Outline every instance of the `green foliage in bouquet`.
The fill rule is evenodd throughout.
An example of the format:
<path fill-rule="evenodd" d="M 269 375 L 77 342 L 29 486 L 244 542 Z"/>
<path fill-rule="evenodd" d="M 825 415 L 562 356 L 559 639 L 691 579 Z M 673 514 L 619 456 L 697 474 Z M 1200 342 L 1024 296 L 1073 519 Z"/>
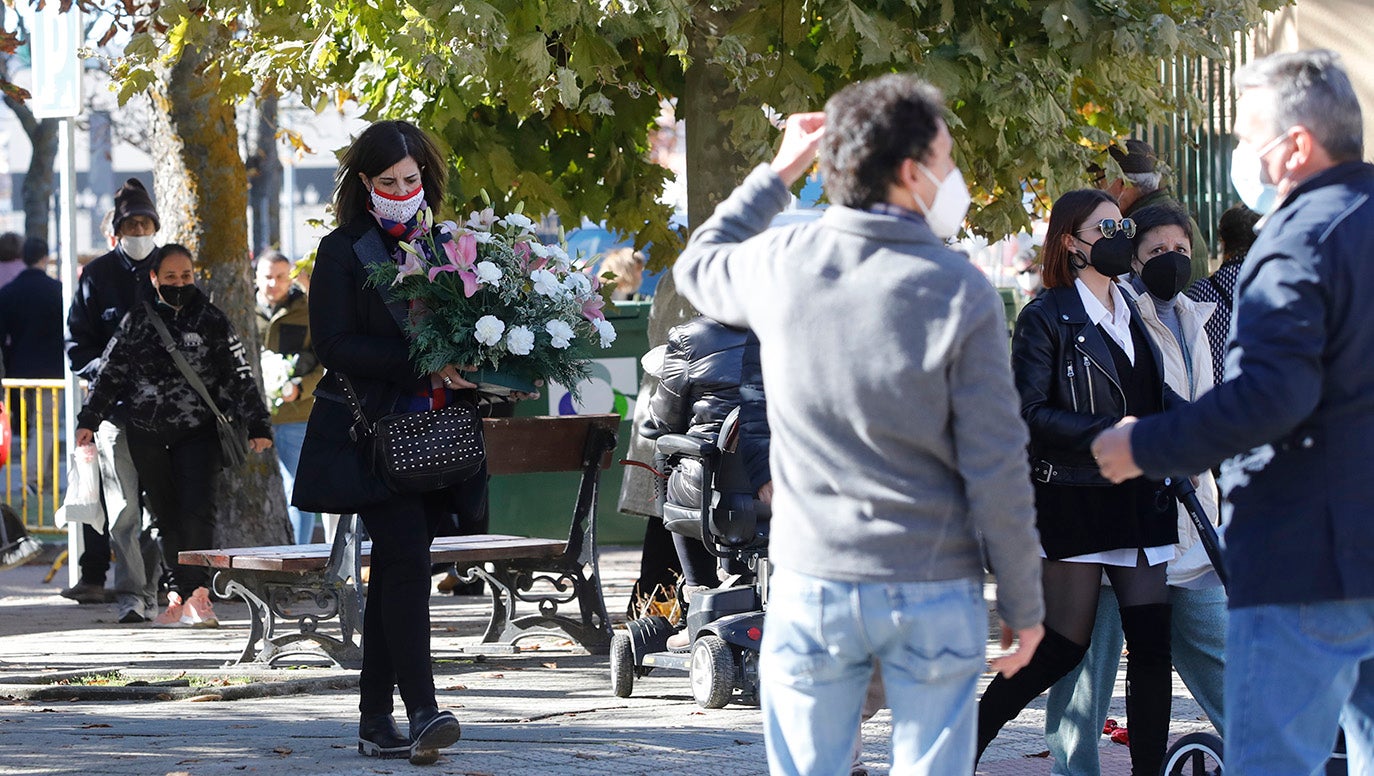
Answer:
<path fill-rule="evenodd" d="M 590 374 L 588 361 L 613 342 L 617 334 L 602 312 L 612 287 L 574 266 L 563 247 L 541 244 L 534 235 L 534 222 L 518 211 L 499 218 L 489 209 L 472 213 L 463 225 L 450 221 L 435 223 L 430 209 L 420 211 L 416 236 L 400 242 L 399 262 L 373 266 L 367 283 L 381 289 L 390 300 L 409 302 L 408 332 L 412 358 L 424 372 L 434 372 L 448 364 L 500 371 L 529 382 L 541 379 L 558 382 L 576 394 L 576 386 Z"/>

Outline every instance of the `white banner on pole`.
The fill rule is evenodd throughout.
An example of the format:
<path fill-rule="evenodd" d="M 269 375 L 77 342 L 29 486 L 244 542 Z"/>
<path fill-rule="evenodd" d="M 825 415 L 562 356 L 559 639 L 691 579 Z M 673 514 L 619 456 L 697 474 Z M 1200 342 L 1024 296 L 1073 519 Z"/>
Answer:
<path fill-rule="evenodd" d="M 79 51 L 84 41 L 81 13 L 75 3 L 67 13 L 59 11 L 59 3 L 51 0 L 32 16 L 31 48 L 33 80 L 32 97 L 26 102 L 36 118 L 74 118 L 80 114 L 82 106 L 82 66 Z"/>

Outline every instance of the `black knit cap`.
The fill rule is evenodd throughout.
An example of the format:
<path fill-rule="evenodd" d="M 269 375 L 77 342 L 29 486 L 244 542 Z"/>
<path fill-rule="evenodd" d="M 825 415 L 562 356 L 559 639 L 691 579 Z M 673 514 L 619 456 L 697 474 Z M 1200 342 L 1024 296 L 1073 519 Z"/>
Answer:
<path fill-rule="evenodd" d="M 130 217 L 140 215 L 146 216 L 152 219 L 156 230 L 160 230 L 160 220 L 149 193 L 141 182 L 135 178 L 129 178 L 126 182 L 116 193 L 114 197 L 114 216 L 112 226 L 114 233 L 118 234 L 123 221 Z"/>

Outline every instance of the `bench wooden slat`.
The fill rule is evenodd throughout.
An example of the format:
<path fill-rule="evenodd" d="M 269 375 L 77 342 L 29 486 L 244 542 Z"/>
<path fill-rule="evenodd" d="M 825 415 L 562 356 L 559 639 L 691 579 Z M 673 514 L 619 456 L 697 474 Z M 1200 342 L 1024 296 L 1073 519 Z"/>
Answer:
<path fill-rule="evenodd" d="M 456 564 L 460 572 L 485 582 L 491 597 L 491 615 L 481 643 L 514 642 L 524 638 L 555 633 L 571 638 L 596 655 L 608 653 L 612 635 L 600 585 L 595 528 L 596 493 L 601 471 L 609 468 L 621 418 L 607 415 L 495 419 L 484 420 L 490 474 L 578 472 L 581 477 L 567 541 L 504 535 L 441 537 L 430 546 L 433 561 Z M 349 515 L 331 544 L 209 549 L 181 552 L 179 562 L 214 569 L 213 586 L 217 595 L 242 597 L 253 612 L 248 641 L 238 661 L 271 665 L 291 654 L 322 655 L 340 666 L 361 664 L 360 634 L 364 605 L 362 566 L 370 560 L 371 543 L 361 542 L 358 516 Z M 321 611 L 300 611 L 295 604 L 303 596 L 312 597 Z M 319 630 L 321 620 L 338 620 L 338 637 Z M 520 613 L 532 605 L 535 613 Z"/>
<path fill-rule="evenodd" d="M 591 427 L 600 427 L 614 435 L 622 421 L 617 414 L 589 414 L 581 415 L 484 419 L 484 437 L 488 458 L 488 468 L 491 475 L 572 471 L 581 470 L 584 445 Z M 600 468 L 607 469 L 611 462 L 611 450 L 603 455 Z"/>
<path fill-rule="evenodd" d="M 326 569 L 332 545 L 322 544 L 286 545 L 181 552 L 178 559 L 182 564 L 267 571 L 302 572 Z M 555 558 L 564 552 L 566 542 L 559 540 L 502 535 L 438 537 L 431 546 L 431 559 L 435 562 L 482 562 L 491 560 Z M 365 565 L 370 558 L 371 542 L 363 542 L 361 549 L 362 560 Z"/>

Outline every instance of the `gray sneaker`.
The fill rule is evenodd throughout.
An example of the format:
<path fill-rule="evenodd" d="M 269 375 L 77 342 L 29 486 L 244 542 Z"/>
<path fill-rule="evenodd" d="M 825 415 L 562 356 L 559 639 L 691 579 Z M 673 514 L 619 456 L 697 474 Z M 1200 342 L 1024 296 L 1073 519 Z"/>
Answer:
<path fill-rule="evenodd" d="M 145 606 L 143 600 L 140 596 L 128 593 L 118 593 L 116 597 L 116 609 L 119 623 L 126 624 L 134 624 L 146 622 L 148 618 L 146 613 L 148 610 Z M 154 606 L 153 611 L 157 611 Z"/>

